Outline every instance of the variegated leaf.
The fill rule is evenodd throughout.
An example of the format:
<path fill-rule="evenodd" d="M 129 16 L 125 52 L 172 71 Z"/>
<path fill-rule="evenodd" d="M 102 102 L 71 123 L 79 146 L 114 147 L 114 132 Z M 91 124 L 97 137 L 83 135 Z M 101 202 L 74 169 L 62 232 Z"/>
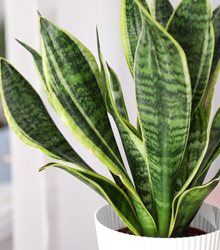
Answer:
<path fill-rule="evenodd" d="M 120 83 L 119 79 L 114 70 L 108 65 L 108 69 L 110 74 L 111 81 L 111 85 L 112 95 L 114 99 L 114 101 L 118 111 L 122 118 L 129 120 L 127 110 L 125 103 L 123 94 Z"/>
<path fill-rule="evenodd" d="M 183 160 L 179 169 L 177 177 L 177 191 L 182 191 L 187 188 L 187 187 L 195 176 L 200 167 L 201 164 L 205 155 L 207 148 L 208 136 L 207 132 L 208 128 L 208 122 L 205 114 L 203 109 L 199 106 L 198 106 L 194 113 L 192 117 L 189 135 L 188 141 Z"/>
<path fill-rule="evenodd" d="M 135 67 L 136 95 L 141 128 L 146 150 L 146 155 L 150 170 L 150 174 L 153 190 L 153 196 L 156 204 L 157 222 L 160 237 L 166 237 L 168 234 L 170 217 L 171 215 L 171 205 L 174 194 L 176 174 L 182 159 L 188 136 L 188 132 L 190 123 L 191 107 L 191 87 L 188 69 L 184 52 L 174 39 L 151 17 L 138 0 L 136 0 L 143 14 L 143 28 L 137 50 L 136 55 Z"/>
<path fill-rule="evenodd" d="M 175 219 L 175 213 L 178 200 L 181 195 L 187 188 L 191 186 L 195 179 L 199 171 L 200 166 L 204 158 L 208 145 L 209 138 L 208 123 L 207 118 L 203 109 L 200 104 L 194 112 L 192 117 L 190 129 L 189 136 L 185 150 L 184 157 L 177 174 L 176 183 L 176 193 L 172 203 L 172 209 L 171 224 Z"/>
<path fill-rule="evenodd" d="M 135 235 L 142 235 L 142 233 L 136 213 L 131 203 L 127 194 L 111 181 L 103 176 L 88 170 L 80 170 L 56 163 L 50 163 L 40 169 L 41 171 L 48 168 L 53 167 L 61 169 L 69 173 L 83 182 L 95 191 L 105 199 L 113 208 L 123 221 L 128 227 Z"/>
<path fill-rule="evenodd" d="M 142 26 L 142 22 L 140 12 L 138 6 L 136 5 L 134 0 L 122 0 L 121 11 L 121 32 L 122 42 L 126 59 L 130 70 L 131 74 L 134 75 L 134 61 L 135 53 Z M 147 3 L 145 0 L 140 0 L 145 8 L 149 10 Z"/>
<path fill-rule="evenodd" d="M 214 89 L 217 81 L 220 68 L 220 6 L 214 11 L 213 15 L 213 19 L 212 17 L 214 27 L 215 43 L 214 54 L 213 58 L 211 71 L 210 76 L 203 100 L 203 106 L 208 118 L 210 115 L 211 109 L 213 96 L 214 94 Z"/>
<path fill-rule="evenodd" d="M 113 117 L 118 128 L 125 151 L 129 164 L 137 192 L 140 198 L 131 198 L 135 208 L 142 228 L 143 234 L 147 236 L 152 235 L 157 235 L 157 231 L 155 223 L 152 215 L 154 216 L 153 201 L 151 194 L 150 180 L 148 175 L 149 169 L 147 168 L 146 161 L 144 153 L 144 147 L 143 143 L 138 136 L 136 131 L 128 121 L 123 119 L 118 111 L 112 95 L 111 86 L 111 81 L 109 78 L 107 65 L 104 59 L 99 46 L 98 46 L 100 62 L 101 64 L 101 73 L 103 77 L 103 82 L 107 91 L 106 96 L 107 103 L 109 112 Z M 151 211 L 151 215 L 149 213 Z M 145 209 L 144 204 L 146 207 Z"/>
<path fill-rule="evenodd" d="M 43 56 L 43 67 L 48 88 L 53 97 L 51 103 L 56 111 L 60 114 L 73 134 L 101 160 L 105 165 L 114 175 L 118 176 L 130 195 L 130 197 L 135 205 L 136 211 L 139 216 L 144 221 L 144 225 L 148 229 L 142 232 L 147 233 L 152 236 L 157 234 L 154 222 L 149 213 L 143 205 L 121 161 L 121 157 L 117 148 L 108 118 L 105 106 L 99 87 L 100 74 L 96 62 L 91 54 L 77 39 L 63 31 L 59 28 L 41 16 L 41 28 Z"/>
<path fill-rule="evenodd" d="M 58 113 L 69 128 L 72 133 L 77 139 L 94 153 L 110 170 L 114 174 L 126 179 L 127 184 L 131 185 L 125 169 L 122 162 L 121 158 L 108 118 L 104 103 L 99 89 L 100 77 L 98 67 L 94 58 L 89 50 L 84 46 L 75 38 L 62 30 L 41 16 L 40 21 L 41 27 L 42 47 L 43 57 L 42 55 L 44 74 L 46 79 L 46 83 L 48 91 L 48 98 L 53 107 Z"/>
<path fill-rule="evenodd" d="M 218 109 L 213 120 L 210 133 L 209 143 L 204 159 L 194 180 L 192 185 L 201 185 L 203 182 L 209 169 L 214 161 L 218 156 L 220 153 L 220 109 Z"/>
<path fill-rule="evenodd" d="M 172 5 L 169 0 L 155 0 L 155 14 L 156 20 L 164 26 L 166 26 L 173 12 L 173 8 Z"/>
<path fill-rule="evenodd" d="M 191 78 L 192 90 L 192 106 L 193 112 L 200 102 L 206 88 L 210 73 L 213 55 L 214 45 L 214 38 L 213 25 L 211 19 L 212 15 L 210 6 L 208 0 L 193 1 L 195 0 L 183 0 L 177 8 L 169 21 L 167 29 L 168 31 L 176 40 L 181 46 L 186 53 L 189 70 Z"/>
<path fill-rule="evenodd" d="M 0 88 L 1 96 L 3 103 L 5 114 L 9 124 L 14 131 L 22 141 L 31 146 L 38 148 L 48 155 L 54 158 L 71 162 L 89 169 L 87 164 L 81 158 L 72 148 L 59 131 L 47 112 L 40 98 L 36 92 L 31 86 L 20 74 L 14 67 L 5 60 L 1 59 L 1 77 L 0 81 L 1 83 Z"/>
<path fill-rule="evenodd" d="M 33 59 L 35 63 L 37 70 L 37 71 L 42 82 L 46 92 L 47 92 L 48 96 L 51 94 L 48 90 L 47 88 L 46 81 L 43 70 L 42 59 L 41 55 L 36 51 L 32 48 L 26 44 L 18 40 L 17 40 L 22 46 L 30 52 L 33 57 Z M 126 191 L 126 189 L 119 178 L 113 174 L 112 175 L 115 181 L 118 185 L 120 187 L 125 191 Z M 51 96 L 50 99 L 52 98 Z"/>
<path fill-rule="evenodd" d="M 206 184 L 201 186 L 197 186 L 185 191 L 179 198 L 175 216 L 175 219 L 170 226 L 170 231 L 169 236 L 173 236 L 174 237 L 178 236 L 182 236 L 188 227 L 194 217 L 198 211 L 205 199 L 213 190 L 217 185 L 219 183 L 220 177 L 220 170 L 216 175 L 211 181 Z"/>

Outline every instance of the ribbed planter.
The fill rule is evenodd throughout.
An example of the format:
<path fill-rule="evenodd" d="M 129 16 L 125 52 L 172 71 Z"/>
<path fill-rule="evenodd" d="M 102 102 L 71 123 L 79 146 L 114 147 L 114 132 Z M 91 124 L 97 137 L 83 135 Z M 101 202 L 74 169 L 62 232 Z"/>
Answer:
<path fill-rule="evenodd" d="M 165 238 L 158 238 L 142 237 L 125 234 L 115 231 L 125 226 L 121 220 L 109 205 L 107 205 L 98 210 L 95 215 L 95 220 L 99 250 L 167 250 L 220 250 L 220 209 L 217 208 L 210 205 L 204 204 L 200 210 L 196 217 L 192 223 L 192 226 L 202 230 L 209 233 L 205 235 L 192 237 L 174 238 L 167 239 Z"/>

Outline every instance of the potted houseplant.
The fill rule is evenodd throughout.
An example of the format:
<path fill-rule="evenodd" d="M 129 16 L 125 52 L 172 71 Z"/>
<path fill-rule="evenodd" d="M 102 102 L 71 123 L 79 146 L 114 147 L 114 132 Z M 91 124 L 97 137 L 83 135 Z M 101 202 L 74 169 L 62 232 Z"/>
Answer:
<path fill-rule="evenodd" d="M 65 139 L 48 114 L 39 96 L 31 86 L 7 60 L 1 58 L 1 93 L 5 114 L 10 125 L 17 135 L 27 144 L 38 148 L 51 157 L 75 165 L 79 168 L 59 162 L 48 164 L 42 168 L 55 167 L 66 171 L 85 183 L 107 200 L 113 210 L 109 207 L 102 208 L 96 215 L 97 230 L 102 229 L 99 237 L 100 249 L 149 249 L 173 249 L 177 250 L 202 249 L 219 249 L 219 231 L 210 233 L 207 225 L 207 235 L 184 238 L 193 219 L 207 195 L 215 188 L 219 181 L 220 172 L 203 185 L 204 179 L 212 163 L 220 152 L 220 109 L 210 123 L 210 115 L 214 88 L 219 70 L 220 48 L 220 6 L 213 13 L 208 0 L 182 0 L 175 11 L 168 0 L 156 0 L 152 8 L 143 0 L 122 0 L 121 19 L 121 33 L 126 59 L 135 83 L 138 112 L 137 127 L 130 123 L 119 81 L 115 71 L 104 61 L 97 31 L 98 51 L 100 68 L 91 52 L 77 39 L 40 15 L 40 24 L 42 51 L 41 55 L 26 44 L 20 42 L 33 56 L 36 67 L 50 103 L 77 139 L 97 156 L 112 174 L 114 181 L 110 180 L 96 172 L 90 165 L 81 158 Z M 123 162 L 109 121 L 108 114 L 112 116 L 117 126 L 127 158 L 132 176 L 130 176 Z M 124 234 L 106 228 L 100 221 L 110 225 L 120 223 L 116 213 L 132 235 Z M 103 236 L 102 232 L 109 233 L 109 236 Z M 210 211 L 210 206 L 202 208 Z M 113 221 L 109 220 L 112 215 Z"/>

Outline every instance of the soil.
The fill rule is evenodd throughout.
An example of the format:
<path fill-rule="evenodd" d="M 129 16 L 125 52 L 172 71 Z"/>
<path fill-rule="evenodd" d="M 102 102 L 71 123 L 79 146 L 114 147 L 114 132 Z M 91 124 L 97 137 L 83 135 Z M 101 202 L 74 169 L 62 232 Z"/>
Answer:
<path fill-rule="evenodd" d="M 133 235 L 131 231 L 126 227 L 124 228 L 119 229 L 116 231 L 123 233 L 131 235 Z"/>
<path fill-rule="evenodd" d="M 196 228 L 190 227 L 187 231 L 185 235 L 185 237 L 198 236 L 204 235 L 207 233 L 201 230 Z"/>
<path fill-rule="evenodd" d="M 206 234 L 207 233 L 201 230 L 196 228 L 190 227 L 185 234 L 184 237 L 198 236 Z M 122 228 L 116 231 L 127 234 L 132 235 L 131 231 L 126 227 L 124 228 Z"/>

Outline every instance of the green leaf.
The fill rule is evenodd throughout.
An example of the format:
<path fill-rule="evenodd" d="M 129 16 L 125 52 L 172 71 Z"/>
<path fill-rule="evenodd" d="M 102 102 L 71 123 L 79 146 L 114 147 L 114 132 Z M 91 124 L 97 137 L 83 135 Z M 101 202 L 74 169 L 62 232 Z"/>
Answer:
<path fill-rule="evenodd" d="M 40 78 L 43 84 L 44 88 L 48 95 L 50 95 L 50 93 L 48 89 L 47 88 L 46 81 L 43 70 L 42 59 L 41 55 L 36 51 L 32 48 L 26 44 L 18 40 L 17 40 L 26 50 L 30 52 L 33 57 L 33 59 L 35 63 L 36 68 Z M 124 189 L 123 185 L 118 177 L 117 177 L 113 175 L 113 177 L 116 182 L 120 187 Z"/>
<path fill-rule="evenodd" d="M 129 120 L 127 111 L 126 106 L 124 100 L 123 93 L 121 87 L 120 82 L 114 70 L 108 65 L 108 69 L 110 74 L 111 80 L 111 87 L 112 93 L 114 100 L 115 103 L 118 111 L 122 118 Z"/>
<path fill-rule="evenodd" d="M 193 114 L 190 127 L 190 131 L 189 136 L 186 147 L 183 160 L 178 171 L 176 179 L 176 194 L 173 200 L 172 204 L 172 208 L 171 225 L 175 219 L 175 213 L 178 200 L 181 195 L 188 187 L 193 185 L 194 180 L 199 171 L 200 166 L 204 158 L 208 145 L 209 138 L 208 127 L 208 123 L 207 118 L 201 105 L 199 105 Z"/>
<path fill-rule="evenodd" d="M 142 235 L 141 228 L 140 228 L 138 219 L 134 209 L 127 195 L 118 186 L 108 179 L 98 174 L 88 170 L 80 170 L 69 167 L 61 164 L 55 163 L 50 163 L 39 170 L 41 171 L 50 167 L 53 167 L 61 169 L 69 173 L 83 182 L 95 191 L 105 199 L 113 208 L 123 221 L 128 227 L 135 235 Z"/>
<path fill-rule="evenodd" d="M 49 89 L 48 88 L 46 84 L 46 80 L 43 69 L 42 58 L 40 54 L 34 49 L 28 45 L 23 42 L 22 42 L 17 39 L 15 40 L 23 47 L 32 55 L 36 70 L 38 74 L 39 78 L 40 79 L 44 89 L 47 94 L 50 95 Z M 40 15 L 39 12 L 38 14 Z"/>
<path fill-rule="evenodd" d="M 193 180 L 193 185 L 201 185 L 203 182 L 210 167 L 214 161 L 218 156 L 220 153 L 220 109 L 218 109 L 218 111 L 216 113 L 212 123 L 209 141 L 209 144 L 204 158 L 198 172 L 197 173 L 197 177 L 196 175 L 194 182 Z"/>
<path fill-rule="evenodd" d="M 151 184 L 151 180 L 149 174 L 149 167 L 147 163 L 143 141 L 138 137 L 137 132 L 134 132 L 134 129 L 130 129 L 130 128 L 127 122 L 121 118 L 119 114 L 117 113 L 113 103 L 112 104 L 112 111 L 111 113 L 117 126 L 122 142 L 126 155 L 129 165 L 136 189 L 142 201 L 146 207 L 153 217 L 155 217 L 155 208 L 154 210 L 155 205 L 154 203 Z"/>
<path fill-rule="evenodd" d="M 39 96 L 26 80 L 22 77 L 18 71 L 4 59 L 1 59 L 1 80 L 0 91 L 6 117 L 10 126 L 22 141 L 31 146 L 38 148 L 51 157 L 61 160 L 72 162 L 83 167 L 88 168 L 88 166 L 81 158 L 71 147 L 59 131 L 47 112 Z"/>
<path fill-rule="evenodd" d="M 150 215 L 143 205 L 121 161 L 120 155 L 110 125 L 102 96 L 98 86 L 100 75 L 97 65 L 93 57 L 90 53 L 77 39 L 63 31 L 45 19 L 41 17 L 41 28 L 43 57 L 43 67 L 48 88 L 50 92 L 49 98 L 53 107 L 60 115 L 66 123 L 73 135 L 94 153 L 114 175 L 118 176 L 125 187 L 130 194 L 131 198 L 136 204 L 136 211 L 143 220 L 150 236 L 155 236 L 156 231 L 154 222 Z"/>
<path fill-rule="evenodd" d="M 207 114 L 208 118 L 209 117 L 211 110 L 211 106 L 214 93 L 214 89 L 218 78 L 220 67 L 220 6 L 214 11 L 213 16 L 213 23 L 214 27 L 215 43 L 214 54 L 213 58 L 211 71 L 209 80 L 205 94 L 203 98 L 203 103 L 204 109 Z"/>
<path fill-rule="evenodd" d="M 156 203 L 157 223 L 160 237 L 167 236 L 168 234 L 172 200 L 174 195 L 176 174 L 182 159 L 188 136 L 191 112 L 191 90 L 190 79 L 184 52 L 174 39 L 153 19 L 143 7 L 138 0 L 136 0 L 143 13 L 143 28 L 136 54 L 135 69 L 136 91 L 136 95 L 141 128 L 146 149 L 147 158 L 150 170 L 150 174 L 153 188 L 153 195 Z"/>
<path fill-rule="evenodd" d="M 148 177 L 149 170 L 146 161 L 144 147 L 143 143 L 134 131 L 136 129 L 132 129 L 132 125 L 126 120 L 122 118 L 118 111 L 112 95 L 111 86 L 111 79 L 109 79 L 108 68 L 106 63 L 101 52 L 99 41 L 98 44 L 98 48 L 99 56 L 101 67 L 101 71 L 103 82 L 105 86 L 106 92 L 106 97 L 108 109 L 110 113 L 113 117 L 118 128 L 128 161 L 129 165 L 136 188 L 136 190 L 140 198 L 136 198 L 132 193 L 131 198 L 138 216 L 143 233 L 143 235 L 148 236 L 157 236 L 157 231 L 156 226 L 153 218 L 152 217 L 154 211 L 153 206 L 153 201 L 152 197 L 149 176 Z"/>
<path fill-rule="evenodd" d="M 42 45 L 42 56 L 44 73 L 46 80 L 47 89 L 49 89 L 48 98 L 51 104 L 69 128 L 72 133 L 81 143 L 92 151 L 108 168 L 112 173 L 120 177 L 126 182 L 128 186 L 131 185 L 129 178 L 123 165 L 119 151 L 110 125 L 102 96 L 99 87 L 100 76 L 98 67 L 94 58 L 89 50 L 84 46 L 74 37 L 65 32 L 44 18 L 40 18 Z"/>
<path fill-rule="evenodd" d="M 122 0 L 121 9 L 121 16 L 120 14 L 121 22 L 121 31 L 122 43 L 124 50 L 125 55 L 132 77 L 134 74 L 134 61 L 135 53 L 138 41 L 142 26 L 142 22 L 140 12 L 138 6 L 136 5 L 134 0 Z M 149 10 L 149 8 L 146 1 L 145 0 L 141 0 L 141 1 L 147 10 Z"/>
<path fill-rule="evenodd" d="M 170 19 L 167 28 L 168 32 L 172 35 L 181 46 L 186 53 L 189 70 L 191 78 L 192 90 L 192 110 L 194 111 L 200 102 L 206 88 L 210 73 L 213 55 L 214 45 L 214 38 L 213 25 L 211 19 L 212 15 L 210 6 L 209 1 L 205 0 L 196 1 L 192 0 L 183 0 L 173 14 Z"/>
<path fill-rule="evenodd" d="M 182 236 L 201 206 L 206 197 L 210 194 L 217 185 L 220 179 L 220 170 L 216 175 L 211 181 L 204 185 L 191 188 L 191 189 L 185 191 L 179 198 L 177 208 L 174 222 L 172 224 L 171 223 L 169 236 Z"/>
<path fill-rule="evenodd" d="M 203 108 L 200 107 L 202 106 L 198 106 L 194 113 L 192 117 L 189 136 L 183 160 L 179 169 L 179 171 L 177 177 L 177 190 L 180 193 L 185 190 L 195 176 L 199 169 L 205 155 L 207 149 L 208 143 L 208 134 L 207 136 L 208 123 L 207 118 L 204 112 Z"/>
<path fill-rule="evenodd" d="M 42 59 L 41 55 L 35 50 L 28 45 L 22 42 L 17 39 L 15 40 L 21 45 L 28 51 L 30 52 L 33 57 L 34 62 L 38 73 L 40 77 L 43 82 L 47 82 L 46 81 L 43 70 Z"/>
<path fill-rule="evenodd" d="M 168 21 L 171 16 L 173 12 L 173 8 L 172 5 L 169 0 L 155 0 L 155 12 L 156 20 L 164 26 L 166 26 L 168 22 Z"/>

